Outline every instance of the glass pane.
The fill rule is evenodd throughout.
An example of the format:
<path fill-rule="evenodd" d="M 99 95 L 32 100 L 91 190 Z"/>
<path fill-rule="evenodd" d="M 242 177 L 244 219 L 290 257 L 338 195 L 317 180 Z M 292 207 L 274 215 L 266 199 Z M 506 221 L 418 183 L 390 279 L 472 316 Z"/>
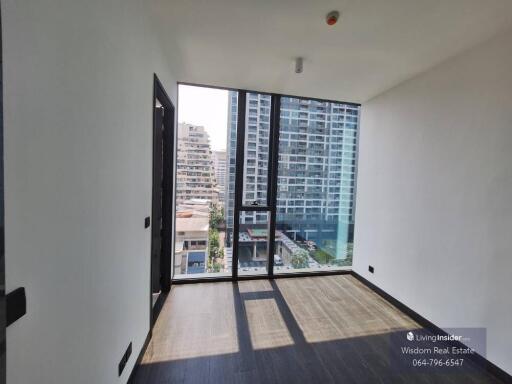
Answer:
<path fill-rule="evenodd" d="M 267 274 L 268 252 L 268 236 L 269 212 L 241 212 L 240 221 L 238 258 L 239 258 L 238 271 L 239 275 L 250 275 Z M 252 214 L 248 218 L 247 214 Z"/>
<path fill-rule="evenodd" d="M 231 276 L 231 265 L 230 254 L 227 250 L 229 246 L 229 237 L 226 233 L 226 229 L 232 226 L 232 210 L 225 213 L 227 207 L 233 207 L 231 202 L 234 197 L 234 187 L 237 109 L 237 92 L 195 86 L 179 85 L 180 100 L 178 118 L 176 183 L 175 255 L 173 265 L 173 278 L 178 279 L 217 276 Z"/>
<path fill-rule="evenodd" d="M 354 219 L 355 168 L 357 148 L 357 133 L 359 117 L 359 107 L 353 105 L 287 97 L 281 97 L 278 179 L 276 237 L 276 248 L 274 266 L 275 273 L 342 269 L 352 264 L 352 254 Z"/>
<path fill-rule="evenodd" d="M 267 179 L 269 147 L 270 119 L 271 96 L 248 92 L 246 95 L 246 123 L 245 132 L 244 165 L 243 200 L 243 205 L 267 205 Z M 255 217 L 255 213 L 248 213 L 248 217 Z"/>

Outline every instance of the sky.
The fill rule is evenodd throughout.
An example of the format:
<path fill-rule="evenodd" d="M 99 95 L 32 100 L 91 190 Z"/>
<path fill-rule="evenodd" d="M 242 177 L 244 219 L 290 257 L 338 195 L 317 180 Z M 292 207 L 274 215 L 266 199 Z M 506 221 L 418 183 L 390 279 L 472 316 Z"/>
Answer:
<path fill-rule="evenodd" d="M 204 126 L 209 135 L 212 150 L 226 150 L 227 134 L 228 102 L 228 91 L 224 90 L 202 87 L 183 85 L 179 85 L 178 108 L 178 122 L 185 122 L 190 124 Z"/>

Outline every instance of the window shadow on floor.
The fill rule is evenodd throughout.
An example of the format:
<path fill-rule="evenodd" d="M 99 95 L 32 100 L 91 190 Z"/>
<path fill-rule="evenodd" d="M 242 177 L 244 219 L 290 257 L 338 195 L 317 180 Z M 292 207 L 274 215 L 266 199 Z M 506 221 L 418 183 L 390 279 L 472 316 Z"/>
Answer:
<path fill-rule="evenodd" d="M 496 384 L 501 382 L 467 359 L 463 367 L 455 371 L 411 370 L 401 370 L 393 365 L 393 359 L 399 359 L 400 350 L 392 344 L 393 336 L 405 337 L 406 331 L 402 330 L 316 342 L 308 342 L 288 303 L 276 282 L 271 280 L 269 289 L 248 291 L 241 290 L 238 283 L 232 284 L 238 346 L 237 352 L 150 363 L 139 366 L 132 382 L 149 384 L 158 383 L 260 383 L 264 384 L 275 383 L 392 383 L 459 384 L 483 383 Z"/>

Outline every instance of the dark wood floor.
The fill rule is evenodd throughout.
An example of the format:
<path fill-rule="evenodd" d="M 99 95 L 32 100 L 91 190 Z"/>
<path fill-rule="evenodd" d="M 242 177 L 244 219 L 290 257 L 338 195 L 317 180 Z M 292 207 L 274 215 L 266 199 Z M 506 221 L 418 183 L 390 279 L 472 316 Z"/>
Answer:
<path fill-rule="evenodd" d="M 134 383 L 154 384 L 173 383 L 263 383 L 447 383 L 501 383 L 468 361 L 462 368 L 450 372 L 399 370 L 390 362 L 394 350 L 390 340 L 395 332 L 419 328 L 419 325 L 350 275 L 335 276 L 245 281 L 237 283 L 208 283 L 173 286 L 155 326 L 152 339 L 134 377 Z"/>

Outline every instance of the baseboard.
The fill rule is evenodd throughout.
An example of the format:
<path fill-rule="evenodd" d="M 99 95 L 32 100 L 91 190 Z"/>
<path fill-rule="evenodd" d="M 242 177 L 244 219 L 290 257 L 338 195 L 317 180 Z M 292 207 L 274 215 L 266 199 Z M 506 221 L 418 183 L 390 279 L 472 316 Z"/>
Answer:
<path fill-rule="evenodd" d="M 375 285 L 357 273 L 353 271 L 350 273 L 358 280 L 398 309 L 402 312 L 406 314 L 423 327 L 435 333 L 443 335 L 447 335 L 447 333 L 443 330 L 425 318 Z M 475 353 L 475 354 L 467 356 L 471 361 L 505 383 L 512 384 L 512 376 L 508 373 L 491 362 L 481 355 Z M 468 347 L 458 341 L 452 341 L 451 344 L 456 347 Z"/>
<path fill-rule="evenodd" d="M 134 378 L 138 368 L 140 365 L 142 361 L 144 355 L 151 339 L 152 335 L 152 330 L 151 328 L 147 335 L 144 343 L 139 354 L 128 379 L 127 384 L 129 384 L 133 383 Z"/>

